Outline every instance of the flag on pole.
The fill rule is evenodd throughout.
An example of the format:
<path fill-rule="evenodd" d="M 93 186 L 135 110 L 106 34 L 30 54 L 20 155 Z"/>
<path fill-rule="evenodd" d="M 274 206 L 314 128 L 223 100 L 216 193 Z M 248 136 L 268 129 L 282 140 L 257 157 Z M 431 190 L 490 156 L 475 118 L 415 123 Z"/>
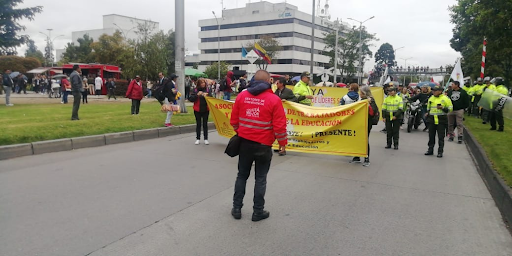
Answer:
<path fill-rule="evenodd" d="M 388 76 L 384 83 L 385 84 L 387 84 L 391 82 L 391 80 L 389 76 Z"/>
<path fill-rule="evenodd" d="M 266 53 L 265 49 L 264 49 L 257 43 L 255 43 L 254 47 L 254 51 L 255 51 L 257 55 L 264 59 L 268 64 L 271 64 L 271 60 L 270 56 Z"/>
<path fill-rule="evenodd" d="M 431 80 L 431 82 L 435 82 L 434 79 L 434 77 L 432 77 Z"/>
<path fill-rule="evenodd" d="M 242 58 L 246 58 L 246 57 L 248 53 L 246 49 L 242 46 L 242 52 L 241 50 Z"/>
<path fill-rule="evenodd" d="M 463 72 L 461 66 L 460 59 L 458 59 L 452 72 L 451 77 L 450 75 L 451 80 L 455 81 L 459 81 L 461 87 L 464 86 L 464 77 Z"/>

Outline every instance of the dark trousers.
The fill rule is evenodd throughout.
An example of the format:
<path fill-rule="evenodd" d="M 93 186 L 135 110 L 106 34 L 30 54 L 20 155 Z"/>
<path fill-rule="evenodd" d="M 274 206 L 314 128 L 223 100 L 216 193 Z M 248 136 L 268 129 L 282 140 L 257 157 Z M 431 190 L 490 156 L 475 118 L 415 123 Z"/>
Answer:
<path fill-rule="evenodd" d="M 264 209 L 265 200 L 264 198 L 266 191 L 267 175 L 270 167 L 272 156 L 272 150 L 270 146 L 260 144 L 260 143 L 242 139 L 239 156 L 238 169 L 238 175 L 235 184 L 233 202 L 233 208 L 242 208 L 243 204 L 243 199 L 245 195 L 246 183 L 249 177 L 253 161 L 255 164 L 255 179 L 254 196 L 253 200 L 254 202 L 253 209 L 256 211 L 260 211 Z"/>
<path fill-rule="evenodd" d="M 73 105 L 72 115 L 72 119 L 79 119 L 78 114 L 79 109 L 80 105 L 81 96 L 81 92 L 77 91 L 73 91 L 72 94 L 74 98 Z"/>
<path fill-rule="evenodd" d="M 95 90 L 95 95 L 100 96 L 101 94 L 101 90 Z"/>
<path fill-rule="evenodd" d="M 501 130 L 504 126 L 504 123 L 503 114 L 502 110 L 498 111 L 490 111 L 490 123 L 492 128 L 496 128 L 496 121 L 498 124 L 500 129 L 501 127 Z"/>
<path fill-rule="evenodd" d="M 365 161 L 369 161 L 370 151 L 370 146 L 369 139 L 370 133 L 372 129 L 371 119 L 370 121 L 369 119 L 368 130 L 368 155 L 369 156 L 365 157 Z M 360 157 L 353 157 L 353 161 L 360 161 Z"/>
<path fill-rule="evenodd" d="M 490 114 L 491 111 L 490 111 L 483 109 L 482 108 L 482 113 L 481 115 L 483 122 L 489 122 Z"/>
<path fill-rule="evenodd" d="M 208 125 L 209 111 L 204 112 L 200 112 L 194 111 L 194 113 L 196 120 L 196 139 L 198 140 L 200 139 L 201 129 L 201 125 L 203 129 L 203 132 L 204 140 L 208 140 Z"/>
<path fill-rule="evenodd" d="M 64 90 L 62 96 L 62 102 L 66 104 L 68 103 L 68 96 L 70 93 L 70 91 L 68 91 Z"/>
<path fill-rule="evenodd" d="M 110 88 L 109 91 L 108 95 L 108 99 L 110 99 L 112 96 L 115 100 L 116 98 L 116 97 L 114 93 L 114 88 Z"/>
<path fill-rule="evenodd" d="M 87 94 L 88 96 L 88 91 L 86 90 L 80 94 L 82 94 L 82 103 L 88 103 Z"/>
<path fill-rule="evenodd" d="M 185 99 L 188 99 L 190 95 L 190 92 L 191 88 L 189 87 L 185 87 Z"/>
<path fill-rule="evenodd" d="M 398 146 L 399 145 L 398 140 L 399 142 L 399 133 L 401 121 L 400 119 L 392 120 L 391 121 L 388 117 L 386 120 L 386 125 L 387 141 L 387 145 L 390 146 L 391 146 L 392 142 L 395 146 Z"/>
<path fill-rule="evenodd" d="M 433 122 L 429 124 L 429 136 L 428 147 L 428 151 L 432 152 L 434 148 L 435 144 L 435 140 L 436 134 L 437 132 L 439 148 L 438 149 L 438 153 L 443 153 L 444 151 L 444 142 L 445 134 L 447 126 L 446 124 L 437 124 L 436 126 L 435 122 Z"/>
<path fill-rule="evenodd" d="M 132 99 L 131 112 L 131 114 L 139 114 L 140 107 L 141 101 L 142 100 Z"/>
<path fill-rule="evenodd" d="M 477 95 L 475 96 L 474 97 L 474 101 L 472 103 L 472 108 L 473 108 L 472 112 L 473 116 L 480 116 L 480 110 L 478 104 L 479 100 L 480 102 L 481 96 L 482 95 Z"/>

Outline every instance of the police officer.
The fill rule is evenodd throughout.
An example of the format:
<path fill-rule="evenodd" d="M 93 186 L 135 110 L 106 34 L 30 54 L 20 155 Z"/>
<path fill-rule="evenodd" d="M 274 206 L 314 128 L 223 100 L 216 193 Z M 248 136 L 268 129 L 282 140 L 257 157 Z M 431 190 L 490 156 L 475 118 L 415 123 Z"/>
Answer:
<path fill-rule="evenodd" d="M 473 116 L 478 117 L 480 116 L 480 113 L 478 103 L 480 101 L 483 91 L 484 86 L 483 85 L 482 78 L 478 77 L 480 78 L 477 78 L 476 83 L 470 90 L 468 93 L 468 94 L 472 96 L 472 112 Z"/>
<path fill-rule="evenodd" d="M 496 130 L 496 122 L 497 122 L 499 126 L 498 131 L 503 132 L 504 130 L 504 126 L 503 111 L 501 106 L 500 108 L 499 101 L 495 102 L 493 101 L 494 108 L 498 108 L 497 112 L 496 110 L 490 111 L 490 119 L 491 129 L 489 130 Z M 493 90 L 498 93 L 504 96 L 508 96 L 508 88 L 502 84 L 504 81 L 502 77 L 496 77 L 495 80 L 495 84 L 498 85 L 494 88 L 490 88 L 488 89 Z"/>
<path fill-rule="evenodd" d="M 448 121 L 447 114 L 453 110 L 452 101 L 447 96 L 443 94 L 443 88 L 440 86 L 435 86 L 433 89 L 433 96 L 430 97 L 427 104 L 427 114 L 429 121 L 429 136 L 428 149 L 425 155 L 433 155 L 433 151 L 435 144 L 435 138 L 437 132 L 439 146 L 438 151 L 437 157 L 439 158 L 443 157 L 444 145 L 444 139 Z"/>
<path fill-rule="evenodd" d="M 383 120 L 386 125 L 387 141 L 387 145 L 385 148 L 390 149 L 393 141 L 395 151 L 398 150 L 399 133 L 401 121 L 403 113 L 403 98 L 397 95 L 397 89 L 394 87 L 388 87 L 388 96 L 384 100 L 382 107 Z"/>
<path fill-rule="evenodd" d="M 489 77 L 485 77 L 484 80 L 484 84 L 480 87 L 482 88 L 481 90 L 482 94 L 486 90 L 488 89 L 493 90 L 496 88 L 495 85 L 491 84 L 491 78 Z M 485 124 L 488 122 L 489 122 L 490 113 L 488 110 L 482 109 L 481 118 L 482 116 L 482 123 Z"/>

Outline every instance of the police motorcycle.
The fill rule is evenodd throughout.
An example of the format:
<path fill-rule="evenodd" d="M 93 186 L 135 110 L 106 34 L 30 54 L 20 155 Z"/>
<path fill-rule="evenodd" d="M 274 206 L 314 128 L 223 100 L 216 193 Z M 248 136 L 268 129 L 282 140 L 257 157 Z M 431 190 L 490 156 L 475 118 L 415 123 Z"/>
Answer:
<path fill-rule="evenodd" d="M 406 115 L 407 117 L 407 132 L 410 133 L 410 131 L 411 133 L 413 126 L 416 131 L 422 122 L 421 113 L 421 109 L 423 105 L 419 100 L 414 101 L 416 102 L 409 102 L 409 106 L 408 106 Z"/>

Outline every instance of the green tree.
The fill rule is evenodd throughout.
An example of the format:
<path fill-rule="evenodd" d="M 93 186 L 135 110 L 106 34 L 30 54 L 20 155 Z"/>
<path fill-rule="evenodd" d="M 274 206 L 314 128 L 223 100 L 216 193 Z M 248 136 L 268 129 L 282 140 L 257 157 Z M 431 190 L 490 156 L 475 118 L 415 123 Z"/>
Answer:
<path fill-rule="evenodd" d="M 208 77 L 209 78 L 213 79 L 217 79 L 218 75 L 218 62 L 215 62 L 210 65 L 211 66 L 206 67 L 205 71 L 204 72 Z M 220 62 L 220 73 L 221 79 L 227 75 L 229 64 L 225 62 Z"/>
<path fill-rule="evenodd" d="M 277 40 L 272 36 L 266 35 L 262 35 L 259 40 L 255 42 L 249 43 L 245 47 L 248 52 L 255 48 L 254 47 L 255 43 L 257 43 L 266 51 L 267 55 L 271 58 L 272 62 L 273 63 L 277 63 L 277 58 L 279 54 L 279 52 L 283 50 L 283 47 L 279 41 Z M 258 67 L 260 69 L 266 70 L 268 66 L 268 63 L 262 59 L 258 59 L 255 63 Z"/>
<path fill-rule="evenodd" d="M 120 61 L 120 58 L 124 53 L 129 46 L 124 40 L 123 36 L 122 36 L 121 32 L 117 31 L 111 36 L 106 34 L 100 36 L 97 42 L 92 42 L 91 46 L 94 51 L 95 58 L 96 62 L 104 64 L 119 65 Z"/>
<path fill-rule="evenodd" d="M 383 43 L 380 47 L 377 52 L 376 51 L 375 58 L 376 64 L 386 64 L 390 67 L 394 66 L 395 64 L 395 55 L 394 50 L 392 45 L 388 43 Z"/>
<path fill-rule="evenodd" d="M 0 70 L 11 69 L 9 70 L 25 73 L 30 70 L 39 67 L 41 67 L 41 63 L 38 59 L 31 57 L 8 56 L 0 56 Z"/>
<path fill-rule="evenodd" d="M 338 58 L 336 61 L 335 58 L 336 31 L 333 31 L 325 34 L 324 41 L 326 45 L 324 54 L 330 57 L 330 65 L 334 66 L 334 62 L 337 61 L 337 67 L 341 75 L 342 73 L 342 82 L 356 74 L 359 61 L 359 46 L 360 30 L 356 27 L 349 29 L 340 29 L 338 39 Z M 361 33 L 363 64 L 364 66 L 365 58 L 374 56 L 369 46 L 373 46 L 372 41 L 379 41 L 374 34 L 370 34 L 363 26 Z"/>
<path fill-rule="evenodd" d="M 450 42 L 452 48 L 462 54 L 463 58 L 462 67 L 465 75 L 475 77 L 479 77 L 480 71 L 481 57 L 484 37 L 487 37 L 487 50 L 485 75 L 494 77 L 501 76 L 505 78 L 505 82 L 511 85 L 512 73 L 512 43 L 512 24 L 511 20 L 512 14 L 512 1 L 469 0 L 458 0 L 457 5 L 449 7 L 451 20 L 454 25 L 453 32 L 453 36 Z"/>
<path fill-rule="evenodd" d="M 62 62 L 66 63 L 70 62 L 87 63 L 92 63 L 95 59 L 93 51 L 92 53 L 93 47 L 92 49 L 93 40 L 87 33 L 83 37 L 78 39 L 78 45 L 75 45 L 75 43 L 68 43 L 63 54 Z"/>
<path fill-rule="evenodd" d="M 30 20 L 33 20 L 36 13 L 40 13 L 42 10 L 41 6 L 26 8 L 16 9 L 15 7 L 23 2 L 23 0 L 1 0 L 0 5 L 0 55 L 17 55 L 16 47 L 17 47 L 27 42 L 29 38 L 28 35 L 19 35 L 20 32 L 25 30 L 25 27 L 19 24 L 19 20 L 26 18 Z"/>
<path fill-rule="evenodd" d="M 45 60 L 43 54 L 40 50 L 38 50 L 33 40 L 28 40 L 28 44 L 27 42 L 28 48 L 25 53 L 25 57 L 32 57 L 38 59 L 42 64 Z"/>

